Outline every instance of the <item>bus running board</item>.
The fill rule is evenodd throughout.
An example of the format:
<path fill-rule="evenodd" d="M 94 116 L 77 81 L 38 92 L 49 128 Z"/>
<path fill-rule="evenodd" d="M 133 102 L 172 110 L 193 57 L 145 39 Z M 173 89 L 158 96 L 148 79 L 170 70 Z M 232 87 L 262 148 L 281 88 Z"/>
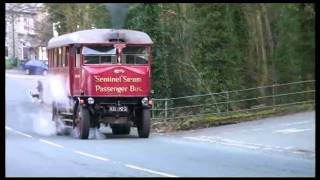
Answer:
<path fill-rule="evenodd" d="M 65 117 L 68 118 L 72 118 L 73 117 L 73 113 L 67 112 L 61 112 L 60 115 Z"/>

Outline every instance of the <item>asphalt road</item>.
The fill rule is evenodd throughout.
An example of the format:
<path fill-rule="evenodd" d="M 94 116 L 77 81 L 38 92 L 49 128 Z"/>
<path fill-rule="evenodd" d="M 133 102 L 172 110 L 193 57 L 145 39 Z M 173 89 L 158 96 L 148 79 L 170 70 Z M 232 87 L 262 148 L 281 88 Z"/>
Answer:
<path fill-rule="evenodd" d="M 102 127 L 99 132 L 91 131 L 88 140 L 78 140 L 71 135 L 67 136 L 55 136 L 53 124 L 50 120 L 51 116 L 50 111 L 31 101 L 28 93 L 31 88 L 35 88 L 37 79 L 45 80 L 44 76 L 29 76 L 11 73 L 6 73 L 6 89 L 5 166 L 6 177 L 39 177 L 170 177 L 300 177 L 315 177 L 315 112 L 313 111 L 278 117 L 269 118 L 236 124 L 210 128 L 165 134 L 152 133 L 148 139 L 139 139 L 136 130 L 132 129 L 131 135 L 112 135 L 109 127 Z"/>

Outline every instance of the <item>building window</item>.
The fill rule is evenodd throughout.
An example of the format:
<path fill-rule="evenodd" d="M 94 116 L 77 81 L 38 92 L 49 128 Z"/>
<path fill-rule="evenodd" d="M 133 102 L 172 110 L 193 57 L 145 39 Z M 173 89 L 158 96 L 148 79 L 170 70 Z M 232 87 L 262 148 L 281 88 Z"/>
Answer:
<path fill-rule="evenodd" d="M 5 46 L 5 55 L 7 58 L 8 54 L 8 46 Z"/>
<path fill-rule="evenodd" d="M 26 31 L 26 33 L 32 33 L 33 31 L 33 19 L 28 17 L 29 18 L 24 18 L 23 24 L 24 28 L 24 31 Z"/>
<path fill-rule="evenodd" d="M 31 18 L 30 17 L 28 24 L 29 28 L 28 26 L 30 33 L 33 33 L 34 25 L 34 20 Z"/>
<path fill-rule="evenodd" d="M 28 19 L 26 18 L 25 17 L 23 23 L 24 21 L 23 27 L 24 25 L 24 30 L 27 31 L 28 31 Z"/>
<path fill-rule="evenodd" d="M 23 47 L 23 58 L 24 60 L 28 60 L 29 58 L 29 51 L 30 51 L 28 47 Z"/>
<path fill-rule="evenodd" d="M 6 37 L 7 36 L 8 28 L 8 21 L 5 21 L 6 32 L 5 30 L 6 33 Z"/>

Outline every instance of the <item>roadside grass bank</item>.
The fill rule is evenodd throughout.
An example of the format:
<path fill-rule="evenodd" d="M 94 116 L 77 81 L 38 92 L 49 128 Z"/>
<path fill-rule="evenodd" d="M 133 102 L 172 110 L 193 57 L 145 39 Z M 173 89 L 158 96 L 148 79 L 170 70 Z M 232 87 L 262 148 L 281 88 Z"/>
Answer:
<path fill-rule="evenodd" d="M 5 68 L 8 69 L 12 69 L 14 66 L 12 62 L 8 59 L 5 59 Z"/>
<path fill-rule="evenodd" d="M 299 105 L 290 106 L 284 107 L 276 107 L 278 108 L 267 107 L 264 109 L 253 110 L 238 112 L 230 112 L 222 114 L 212 114 L 196 116 L 185 118 L 179 118 L 167 120 L 157 121 L 153 121 L 151 125 L 151 132 L 157 132 L 161 133 L 188 130 L 198 129 L 212 127 L 249 121 L 270 117 L 280 116 L 290 114 L 301 112 L 315 110 L 315 104 L 301 104 Z"/>

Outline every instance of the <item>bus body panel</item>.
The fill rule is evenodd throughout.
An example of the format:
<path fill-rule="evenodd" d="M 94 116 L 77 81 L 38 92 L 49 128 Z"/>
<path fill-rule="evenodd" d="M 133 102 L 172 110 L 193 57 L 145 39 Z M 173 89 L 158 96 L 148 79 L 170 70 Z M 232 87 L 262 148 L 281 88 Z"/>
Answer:
<path fill-rule="evenodd" d="M 150 69 L 149 65 L 137 66 L 136 65 L 132 66 L 117 65 L 107 66 L 95 65 L 97 66 L 86 66 L 82 66 L 81 84 L 81 88 L 85 96 L 95 96 L 118 97 L 130 97 L 137 96 L 135 97 L 149 96 L 150 89 L 149 84 L 149 74 Z"/>

